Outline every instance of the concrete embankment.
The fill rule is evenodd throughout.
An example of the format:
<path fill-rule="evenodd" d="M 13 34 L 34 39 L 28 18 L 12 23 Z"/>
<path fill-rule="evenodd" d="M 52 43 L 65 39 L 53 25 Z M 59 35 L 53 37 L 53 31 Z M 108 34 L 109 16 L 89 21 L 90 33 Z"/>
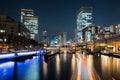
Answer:
<path fill-rule="evenodd" d="M 20 52 L 6 53 L 1 53 L 0 56 L 0 61 L 4 61 L 15 60 L 22 60 L 23 58 L 23 60 L 28 58 L 32 58 L 34 56 L 41 56 L 45 54 L 47 52 L 44 50 L 40 50 L 38 51 L 34 51 L 24 52 Z"/>

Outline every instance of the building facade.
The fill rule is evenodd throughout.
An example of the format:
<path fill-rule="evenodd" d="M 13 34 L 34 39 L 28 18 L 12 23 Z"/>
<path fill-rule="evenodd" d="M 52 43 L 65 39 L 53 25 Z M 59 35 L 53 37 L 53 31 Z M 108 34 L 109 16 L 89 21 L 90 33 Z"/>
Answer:
<path fill-rule="evenodd" d="M 67 32 L 60 32 L 58 36 L 58 41 L 59 45 L 66 45 L 67 43 Z"/>
<path fill-rule="evenodd" d="M 63 42 L 62 40 L 64 46 L 65 45 L 67 44 L 67 32 L 63 32 L 63 40 L 62 38 Z"/>
<path fill-rule="evenodd" d="M 83 29 L 83 33 L 84 41 L 88 42 L 91 41 L 99 39 L 98 38 L 98 28 L 100 27 L 93 25 L 89 25 L 91 26 L 87 26 L 87 27 Z"/>
<path fill-rule="evenodd" d="M 82 42 L 84 38 L 83 35 L 83 29 L 84 29 L 91 24 L 92 24 L 92 7 L 82 7 L 78 10 L 77 15 L 77 40 L 80 42 Z"/>
<path fill-rule="evenodd" d="M 30 31 L 25 27 L 24 26 L 22 23 L 18 22 L 17 22 L 13 19 L 7 15 L 3 14 L 0 14 L 0 33 L 3 34 L 9 35 L 18 36 L 16 35 L 27 37 L 25 38 L 30 38 Z"/>
<path fill-rule="evenodd" d="M 40 40 L 38 38 L 38 16 L 34 16 L 34 10 L 28 9 L 21 9 L 21 21 L 28 30 L 30 30 L 30 38 L 34 40 L 38 40 L 36 41 Z"/>

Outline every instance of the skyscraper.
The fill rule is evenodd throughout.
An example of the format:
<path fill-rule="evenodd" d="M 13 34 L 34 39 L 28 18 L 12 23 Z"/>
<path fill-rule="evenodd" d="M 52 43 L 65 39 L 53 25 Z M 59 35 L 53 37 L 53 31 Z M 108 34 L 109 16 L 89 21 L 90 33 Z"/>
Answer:
<path fill-rule="evenodd" d="M 66 45 L 67 43 L 67 32 L 63 32 L 63 40 L 62 38 L 63 42 L 63 45 Z"/>
<path fill-rule="evenodd" d="M 38 37 L 38 16 L 34 16 L 34 10 L 28 9 L 21 9 L 21 21 L 30 32 L 30 38 L 38 41 L 39 40 Z"/>
<path fill-rule="evenodd" d="M 92 7 L 82 7 L 78 10 L 77 15 L 77 32 L 78 30 L 77 36 L 77 40 L 81 41 L 80 42 L 84 39 L 83 34 L 83 29 L 90 25 L 91 23 L 92 25 Z"/>

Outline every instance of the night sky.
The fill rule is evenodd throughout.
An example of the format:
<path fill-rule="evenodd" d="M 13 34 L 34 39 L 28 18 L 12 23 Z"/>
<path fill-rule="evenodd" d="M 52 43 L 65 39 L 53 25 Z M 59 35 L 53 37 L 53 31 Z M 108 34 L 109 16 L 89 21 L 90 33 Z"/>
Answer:
<path fill-rule="evenodd" d="M 85 6 L 89 7 L 93 7 L 93 23 L 97 25 L 104 26 L 116 25 L 120 23 L 120 0 L 0 0 L 0 11 L 1 13 L 5 13 L 14 18 L 15 20 L 20 21 L 20 9 L 22 8 L 33 9 L 36 16 L 39 16 L 39 23 L 40 31 L 45 30 L 47 30 L 49 36 L 53 36 L 58 33 L 61 32 L 68 32 L 68 39 L 75 37 L 74 36 L 74 31 L 76 27 L 76 13 L 80 7 Z"/>

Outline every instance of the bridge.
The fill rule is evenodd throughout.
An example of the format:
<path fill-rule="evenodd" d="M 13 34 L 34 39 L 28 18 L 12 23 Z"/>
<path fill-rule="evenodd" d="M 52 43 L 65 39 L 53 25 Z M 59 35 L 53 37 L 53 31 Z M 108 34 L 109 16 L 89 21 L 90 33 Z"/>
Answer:
<path fill-rule="evenodd" d="M 90 42 L 86 42 L 80 43 L 78 44 L 81 45 L 83 48 L 83 46 L 91 50 L 91 51 L 95 51 L 97 48 L 98 52 L 99 50 L 104 52 L 113 53 L 120 53 L 120 34 L 114 34 L 116 35 L 112 35 L 111 37 L 100 39 L 102 40 L 95 40 Z"/>

